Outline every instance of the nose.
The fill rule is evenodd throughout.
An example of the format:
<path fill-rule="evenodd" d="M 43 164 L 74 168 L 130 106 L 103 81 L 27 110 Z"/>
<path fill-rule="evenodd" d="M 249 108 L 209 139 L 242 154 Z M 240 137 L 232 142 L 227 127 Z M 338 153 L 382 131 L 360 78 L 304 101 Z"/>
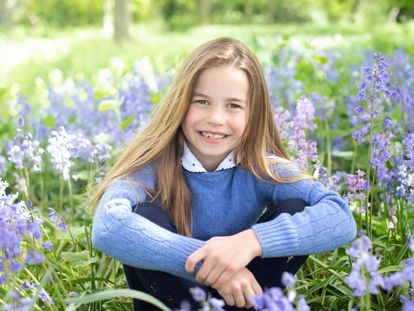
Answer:
<path fill-rule="evenodd" d="M 211 124 L 217 125 L 221 125 L 224 124 L 225 120 L 225 112 L 219 107 L 212 107 L 209 112 L 207 119 L 207 121 Z"/>

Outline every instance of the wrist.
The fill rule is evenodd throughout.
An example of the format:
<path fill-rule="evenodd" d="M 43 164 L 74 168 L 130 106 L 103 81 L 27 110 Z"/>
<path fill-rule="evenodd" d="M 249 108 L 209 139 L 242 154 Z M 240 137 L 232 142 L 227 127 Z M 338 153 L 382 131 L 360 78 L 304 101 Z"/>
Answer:
<path fill-rule="evenodd" d="M 247 247 L 252 250 L 252 253 L 253 257 L 258 257 L 262 256 L 262 247 L 253 229 L 248 229 L 246 230 L 241 232 L 243 239 L 246 243 Z"/>

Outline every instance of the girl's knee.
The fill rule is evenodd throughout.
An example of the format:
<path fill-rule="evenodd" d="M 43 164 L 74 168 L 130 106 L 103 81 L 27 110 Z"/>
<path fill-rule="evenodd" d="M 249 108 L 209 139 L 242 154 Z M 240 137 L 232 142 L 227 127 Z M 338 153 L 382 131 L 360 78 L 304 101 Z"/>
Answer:
<path fill-rule="evenodd" d="M 303 211 L 306 206 L 308 206 L 308 204 L 304 201 L 300 199 L 286 199 L 288 200 L 284 200 L 273 206 L 277 210 L 279 214 L 284 213 L 288 213 L 292 215 L 296 214 L 295 213 Z"/>
<path fill-rule="evenodd" d="M 139 215 L 160 226 L 163 228 L 173 232 L 177 231 L 175 226 L 169 215 L 158 205 L 153 203 L 147 202 L 141 202 L 134 208 L 133 212 Z"/>
<path fill-rule="evenodd" d="M 277 217 L 281 214 L 283 213 L 287 213 L 291 215 L 294 215 L 295 213 L 303 211 L 306 206 L 308 206 L 308 204 L 304 201 L 300 199 L 287 199 L 275 204 L 271 204 L 273 205 L 268 206 L 266 211 L 261 217 L 258 221 L 258 223 L 261 223 L 269 221 L 276 218 Z"/>

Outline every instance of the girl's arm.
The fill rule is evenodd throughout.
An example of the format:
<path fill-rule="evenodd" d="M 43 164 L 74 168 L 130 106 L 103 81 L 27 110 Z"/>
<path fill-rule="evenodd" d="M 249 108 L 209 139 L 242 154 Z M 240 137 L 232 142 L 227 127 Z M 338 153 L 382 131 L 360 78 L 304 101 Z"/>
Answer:
<path fill-rule="evenodd" d="M 188 256 L 203 245 L 204 241 L 186 237 L 176 234 L 164 229 L 141 216 L 132 212 L 132 206 L 136 205 L 139 199 L 146 196 L 144 192 L 137 187 L 133 187 L 130 183 L 124 180 L 120 180 L 111 185 L 101 200 L 94 217 L 92 231 L 92 241 L 94 246 L 101 251 L 122 262 L 131 266 L 145 269 L 162 271 L 194 281 L 194 275 L 186 272 L 184 269 L 185 262 Z"/>
<path fill-rule="evenodd" d="M 303 255 L 326 252 L 336 248 L 351 241 L 356 235 L 356 223 L 348 206 L 336 192 L 328 190 L 319 182 L 307 179 L 291 183 L 275 185 L 273 189 L 272 198 L 275 203 L 286 199 L 293 198 L 301 199 L 309 204 L 303 211 L 292 215 L 284 213 L 271 221 L 254 225 L 253 228 L 262 247 L 263 254 L 262 257 L 279 257 L 295 255 Z M 291 164 L 290 169 L 286 169 L 286 164 L 278 169 L 279 176 L 292 176 L 297 172 Z"/>

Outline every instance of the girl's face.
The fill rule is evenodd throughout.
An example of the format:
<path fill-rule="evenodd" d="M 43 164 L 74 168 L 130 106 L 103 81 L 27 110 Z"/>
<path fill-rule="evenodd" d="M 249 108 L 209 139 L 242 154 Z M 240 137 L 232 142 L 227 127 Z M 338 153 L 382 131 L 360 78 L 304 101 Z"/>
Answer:
<path fill-rule="evenodd" d="M 190 149 L 207 171 L 213 171 L 240 142 L 246 127 L 249 109 L 248 100 L 249 84 L 247 76 L 243 70 L 225 65 L 227 66 L 212 67 L 202 71 L 195 85 L 190 105 L 182 126 L 183 131 Z"/>

